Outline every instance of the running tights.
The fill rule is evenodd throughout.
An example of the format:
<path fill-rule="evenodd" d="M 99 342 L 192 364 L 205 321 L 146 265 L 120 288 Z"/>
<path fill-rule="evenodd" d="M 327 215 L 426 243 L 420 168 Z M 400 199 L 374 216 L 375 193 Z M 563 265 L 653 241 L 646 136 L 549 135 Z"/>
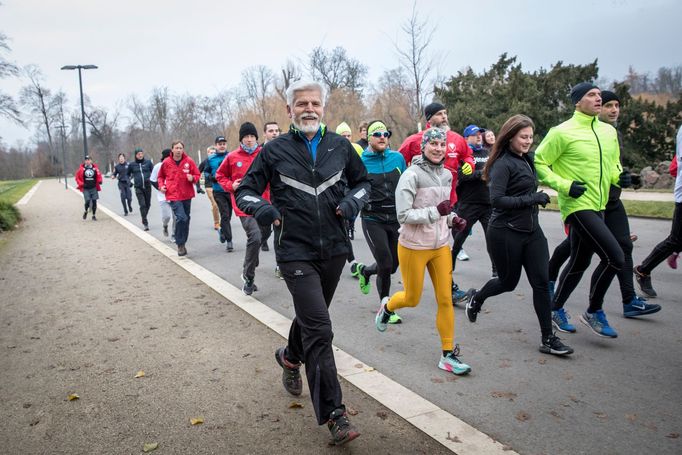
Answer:
<path fill-rule="evenodd" d="M 364 268 L 363 273 L 367 278 L 375 274 L 377 275 L 376 282 L 380 299 L 390 296 L 391 275 L 397 271 L 398 265 L 398 257 L 397 250 L 400 224 L 396 223 L 389 224 L 377 222 L 362 218 L 362 227 L 364 235 L 373 256 L 376 262 Z"/>

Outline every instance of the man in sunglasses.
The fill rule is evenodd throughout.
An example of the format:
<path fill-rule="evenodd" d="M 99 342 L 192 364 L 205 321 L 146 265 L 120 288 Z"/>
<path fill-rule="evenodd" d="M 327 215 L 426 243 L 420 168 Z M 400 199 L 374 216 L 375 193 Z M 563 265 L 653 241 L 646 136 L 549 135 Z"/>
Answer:
<path fill-rule="evenodd" d="M 424 131 L 432 127 L 436 127 L 446 131 L 446 155 L 444 165 L 452 174 L 452 185 L 450 197 L 451 208 L 457 203 L 457 191 L 458 174 L 460 167 L 462 175 L 471 175 L 475 167 L 472 151 L 463 137 L 450 129 L 446 108 L 442 104 L 435 102 L 424 107 L 424 114 L 427 122 L 423 131 L 410 136 L 405 140 L 399 150 L 408 166 L 411 164 L 412 158 L 421 154 L 421 142 Z M 460 301 L 466 297 L 466 292 L 460 290 L 453 279 L 453 302 Z"/>

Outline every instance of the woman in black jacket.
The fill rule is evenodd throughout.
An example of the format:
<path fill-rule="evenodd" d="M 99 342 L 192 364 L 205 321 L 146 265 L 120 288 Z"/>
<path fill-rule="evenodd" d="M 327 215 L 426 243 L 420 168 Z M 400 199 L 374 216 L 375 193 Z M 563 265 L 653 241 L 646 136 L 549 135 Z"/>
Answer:
<path fill-rule="evenodd" d="M 490 197 L 493 210 L 486 236 L 488 250 L 498 270 L 498 277 L 490 280 L 478 291 L 474 289 L 469 291 L 466 312 L 469 321 L 475 322 L 485 300 L 490 297 L 515 290 L 520 278 L 521 268 L 525 270 L 533 291 L 533 305 L 540 324 L 542 338 L 539 350 L 544 353 L 559 355 L 571 354 L 574 350 L 563 344 L 552 331 L 550 298 L 548 284 L 548 268 L 549 254 L 547 241 L 538 222 L 538 205 L 544 206 L 551 201 L 546 193 L 537 191 L 537 182 L 532 154 L 528 153 L 533 141 L 534 124 L 530 118 L 524 115 L 515 115 L 507 120 L 503 125 L 484 169 L 483 178 L 489 182 Z"/>

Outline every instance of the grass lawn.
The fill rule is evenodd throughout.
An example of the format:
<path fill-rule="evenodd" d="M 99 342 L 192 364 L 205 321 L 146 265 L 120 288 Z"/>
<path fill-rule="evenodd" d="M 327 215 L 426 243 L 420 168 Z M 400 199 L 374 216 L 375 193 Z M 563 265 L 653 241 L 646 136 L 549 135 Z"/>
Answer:
<path fill-rule="evenodd" d="M 622 200 L 628 216 L 635 217 L 640 217 L 664 219 L 672 219 L 674 208 L 674 202 L 650 201 L 642 201 Z M 559 210 L 556 197 L 551 197 L 551 202 L 544 209 L 557 211 Z"/>
<path fill-rule="evenodd" d="M 20 214 L 18 209 L 14 206 L 36 183 L 38 179 L 28 179 L 26 180 L 4 181 L 0 181 L 0 232 L 13 229 L 20 219 Z"/>

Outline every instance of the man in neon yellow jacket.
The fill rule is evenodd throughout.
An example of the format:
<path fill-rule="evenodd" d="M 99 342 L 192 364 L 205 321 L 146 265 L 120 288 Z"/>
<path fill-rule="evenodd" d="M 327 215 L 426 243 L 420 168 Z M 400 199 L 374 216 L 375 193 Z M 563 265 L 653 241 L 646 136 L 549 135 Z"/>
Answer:
<path fill-rule="evenodd" d="M 618 183 L 621 170 L 617 133 L 614 127 L 597 119 L 601 109 L 601 90 L 592 83 L 584 82 L 573 87 L 570 97 L 576 108 L 572 118 L 551 129 L 535 152 L 535 165 L 540 182 L 556 190 L 562 218 L 570 227 L 571 255 L 569 262 L 562 272 L 554 297 L 553 322 L 558 331 L 575 332 L 575 327 L 568 322 L 569 317 L 563 306 L 588 267 L 593 253 L 597 253 L 601 260 L 592 277 L 589 295 L 589 307 L 580 317 L 581 321 L 598 336 L 616 338 L 617 332 L 610 326 L 602 309 L 604 296 L 617 271 L 622 267 L 624 259 L 623 251 L 604 221 L 603 212 L 608 201 L 610 186 Z"/>

